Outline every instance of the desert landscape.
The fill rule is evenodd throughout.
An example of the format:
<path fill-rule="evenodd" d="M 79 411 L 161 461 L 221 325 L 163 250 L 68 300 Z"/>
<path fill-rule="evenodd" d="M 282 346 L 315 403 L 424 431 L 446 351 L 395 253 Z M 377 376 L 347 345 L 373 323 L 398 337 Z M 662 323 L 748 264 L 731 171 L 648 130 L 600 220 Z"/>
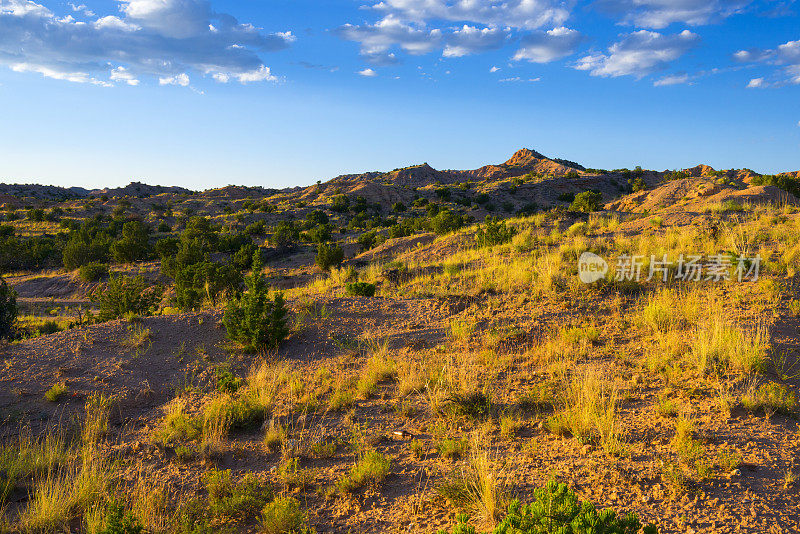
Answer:
<path fill-rule="evenodd" d="M 505 162 L 470 170 L 436 170 L 427 164 L 337 177 L 306 187 L 275 189 L 231 186 L 201 191 L 131 182 L 127 187 L 90 190 L 37 185 L 0 185 L 0 336 L 0 532 L 161 533 L 257 532 L 272 533 L 779 533 L 800 531 L 800 443 L 798 395 L 800 384 L 800 171 L 766 175 L 747 169 L 716 170 L 704 164 L 682 170 L 594 169 L 522 148 Z"/>

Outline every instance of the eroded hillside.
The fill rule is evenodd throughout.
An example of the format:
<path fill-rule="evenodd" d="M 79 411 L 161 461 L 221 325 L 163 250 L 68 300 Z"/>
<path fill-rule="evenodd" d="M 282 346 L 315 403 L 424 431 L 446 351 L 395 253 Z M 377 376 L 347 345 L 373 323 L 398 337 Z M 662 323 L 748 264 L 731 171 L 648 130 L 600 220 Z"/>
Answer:
<path fill-rule="evenodd" d="M 719 171 L 703 166 L 679 172 L 599 171 L 523 149 L 506 163 L 471 171 L 437 171 L 426 165 L 336 179 L 305 188 L 280 191 L 233 187 L 197 193 L 173 190 L 115 196 L 111 191 L 62 200 L 16 196 L 6 204 L 1 259 L 20 308 L 14 338 L 1 348 L 0 532 L 106 532 L 114 524 L 141 525 L 146 532 L 433 532 L 454 527 L 459 512 L 482 532 L 506 520 L 511 501 L 536 502 L 548 481 L 557 480 L 599 508 L 633 513 L 662 532 L 793 532 L 800 529 L 798 402 L 800 301 L 796 299 L 800 227 L 794 175 L 763 177 L 751 171 Z M 231 335 L 230 317 L 262 280 L 286 302 L 285 331 L 277 342 L 250 352 Z M 591 284 L 580 281 L 579 264 L 585 251 L 604 259 L 607 271 Z M 685 273 L 690 258 L 696 257 L 697 280 Z"/>

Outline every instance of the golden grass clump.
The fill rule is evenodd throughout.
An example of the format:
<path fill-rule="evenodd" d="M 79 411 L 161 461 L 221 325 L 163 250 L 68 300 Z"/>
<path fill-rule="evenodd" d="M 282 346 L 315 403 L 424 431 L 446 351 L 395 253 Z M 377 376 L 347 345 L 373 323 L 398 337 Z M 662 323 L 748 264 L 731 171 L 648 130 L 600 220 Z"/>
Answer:
<path fill-rule="evenodd" d="M 621 432 L 618 412 L 619 392 L 615 384 L 604 376 L 598 368 L 593 366 L 584 368 L 566 379 L 562 387 L 561 399 L 561 410 L 549 419 L 549 427 L 556 432 L 569 434 L 583 443 L 598 443 L 608 454 L 616 454 L 622 451 Z"/>

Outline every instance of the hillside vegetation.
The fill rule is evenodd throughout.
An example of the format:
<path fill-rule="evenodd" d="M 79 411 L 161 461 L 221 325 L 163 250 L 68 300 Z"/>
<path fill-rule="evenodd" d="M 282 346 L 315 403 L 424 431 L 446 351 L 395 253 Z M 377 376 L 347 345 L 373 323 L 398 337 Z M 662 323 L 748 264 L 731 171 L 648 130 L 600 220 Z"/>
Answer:
<path fill-rule="evenodd" d="M 161 533 L 255 532 L 563 533 L 797 532 L 800 528 L 800 434 L 798 430 L 800 217 L 798 173 L 764 176 L 749 170 L 716 171 L 706 166 L 676 171 L 590 169 L 524 149 L 504 163 L 467 171 L 437 170 L 425 164 L 392 171 L 342 176 L 309 187 L 278 190 L 234 187 L 198 192 L 140 184 L 100 191 L 7 185 L 1 186 L 0 309 L 0 532 Z M 587 257 L 604 259 L 605 267 L 592 283 L 582 283 L 579 270 Z"/>

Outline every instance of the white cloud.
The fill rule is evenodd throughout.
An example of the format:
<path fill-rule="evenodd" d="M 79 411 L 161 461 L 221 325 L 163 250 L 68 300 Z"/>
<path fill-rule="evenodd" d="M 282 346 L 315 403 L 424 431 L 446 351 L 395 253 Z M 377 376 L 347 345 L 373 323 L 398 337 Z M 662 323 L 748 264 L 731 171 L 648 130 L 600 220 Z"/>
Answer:
<path fill-rule="evenodd" d="M 139 85 L 140 81 L 124 67 L 120 66 L 115 68 L 111 71 L 110 80 L 115 81 L 122 82 L 132 86 L 136 86 Z"/>
<path fill-rule="evenodd" d="M 485 28 L 481 29 L 470 25 L 464 25 L 463 27 L 452 32 L 447 39 L 448 44 L 444 47 L 443 54 L 444 57 L 460 57 L 495 49 L 502 47 L 509 34 L 506 30 L 502 30 L 494 28 Z"/>
<path fill-rule="evenodd" d="M 500 68 L 496 66 L 492 66 L 490 69 L 490 73 L 495 73 L 501 70 Z"/>
<path fill-rule="evenodd" d="M 67 4 L 72 8 L 73 12 L 79 12 L 83 14 L 88 17 L 94 17 L 95 13 L 87 8 L 87 6 L 83 4 L 77 5 L 73 3 Z"/>
<path fill-rule="evenodd" d="M 378 73 L 369 67 L 358 72 L 358 74 L 364 77 L 377 77 Z"/>
<path fill-rule="evenodd" d="M 263 65 L 258 68 L 253 70 L 232 75 L 242 84 L 247 83 L 265 81 L 278 81 L 278 78 L 272 74 L 270 68 Z"/>
<path fill-rule="evenodd" d="M 105 16 L 94 21 L 93 25 L 96 30 L 117 30 L 129 32 L 140 30 L 140 26 L 125 21 L 115 16 Z"/>
<path fill-rule="evenodd" d="M 515 31 L 528 31 L 546 27 L 560 27 L 568 18 L 576 0 L 384 0 L 376 3 L 372 1 L 371 9 L 382 14 L 382 19 L 375 23 L 347 24 L 336 29 L 335 33 L 344 39 L 361 43 L 360 53 L 363 60 L 374 65 L 388 65 L 399 62 L 392 50 L 398 49 L 411 54 L 425 54 L 441 48 L 443 57 L 452 58 L 465 56 L 501 48 Z"/>
<path fill-rule="evenodd" d="M 800 40 L 789 41 L 773 49 L 759 50 L 761 49 L 741 50 L 733 54 L 734 59 L 741 62 L 762 63 L 777 66 L 783 71 L 784 79 L 778 85 L 787 83 L 792 84 L 800 84 Z M 757 86 L 759 87 L 766 86 L 766 84 Z"/>
<path fill-rule="evenodd" d="M 674 23 L 684 23 L 694 26 L 707 24 L 730 16 L 739 12 L 749 4 L 752 0 L 600 0 L 595 3 L 599 10 L 620 18 L 622 23 L 629 24 L 642 28 L 662 29 Z"/>
<path fill-rule="evenodd" d="M 189 77 L 186 73 L 182 73 L 177 75 L 168 77 L 163 77 L 159 78 L 159 85 L 177 85 L 185 87 L 189 85 L 190 81 Z"/>
<path fill-rule="evenodd" d="M 749 81 L 746 87 L 749 88 L 762 88 L 767 87 L 767 85 L 763 77 L 759 77 L 761 78 L 754 78 Z"/>
<path fill-rule="evenodd" d="M 356 25 L 347 24 L 338 28 L 335 32 L 338 36 L 346 40 L 358 42 L 361 44 L 361 55 L 364 60 L 376 64 L 384 64 L 396 62 L 395 55 L 389 52 L 393 47 L 398 47 L 413 55 L 427 54 L 439 46 L 442 40 L 442 31 L 437 29 L 431 30 L 406 23 L 395 17 L 390 15 L 374 24 Z"/>
<path fill-rule="evenodd" d="M 111 84 L 97 79 L 85 72 L 56 70 L 44 66 L 25 63 L 16 63 L 9 66 L 14 72 L 25 73 L 31 72 L 40 74 L 45 77 L 79 83 L 89 83 L 101 86 L 110 86 Z"/>
<path fill-rule="evenodd" d="M 542 79 L 540 77 L 534 78 L 530 78 L 526 79 L 521 77 L 509 77 L 511 78 L 506 78 L 498 80 L 499 83 L 531 83 L 538 82 Z"/>
<path fill-rule="evenodd" d="M 654 81 L 653 85 L 657 87 L 666 86 L 686 84 L 689 83 L 690 78 L 688 74 L 678 74 L 672 75 L 665 76 L 655 81 Z"/>
<path fill-rule="evenodd" d="M 555 26 L 561 25 L 569 18 L 572 1 L 565 2 L 557 0 L 390 0 L 384 0 L 372 6 L 375 9 L 397 15 L 407 20 L 424 23 L 433 20 L 468 22 L 500 28 L 506 27 L 528 29 L 535 29 L 550 25 Z"/>
<path fill-rule="evenodd" d="M 244 83 L 252 81 L 270 81 L 276 79 L 260 58 L 261 53 L 285 48 L 295 39 L 291 33 L 267 34 L 249 24 L 241 24 L 232 16 L 211 11 L 210 4 L 205 0 L 121 0 L 121 16 L 110 15 L 99 17 L 81 5 L 72 5 L 71 9 L 86 16 L 90 20 L 76 21 L 71 16 L 61 17 L 43 5 L 30 0 L 0 0 L 0 63 L 21 72 L 37 72 L 48 77 L 82 83 L 108 84 L 98 79 L 107 77 L 114 82 L 125 83 L 147 77 L 166 80 L 180 80 L 181 75 L 192 71 L 202 75 L 220 74 Z"/>
<path fill-rule="evenodd" d="M 683 55 L 698 44 L 699 36 L 687 30 L 678 34 L 666 35 L 651 31 L 641 30 L 630 34 L 621 41 L 614 44 L 608 49 L 608 54 L 591 54 L 581 58 L 575 66 L 576 69 L 589 71 L 592 76 L 615 77 L 629 75 L 639 78 L 665 67 L 670 63 Z"/>
<path fill-rule="evenodd" d="M 564 27 L 559 27 L 548 31 L 532 33 L 522 38 L 521 46 L 512 58 L 517 61 L 524 60 L 535 63 L 548 63 L 565 57 L 572 54 L 582 38 L 580 32 Z"/>

